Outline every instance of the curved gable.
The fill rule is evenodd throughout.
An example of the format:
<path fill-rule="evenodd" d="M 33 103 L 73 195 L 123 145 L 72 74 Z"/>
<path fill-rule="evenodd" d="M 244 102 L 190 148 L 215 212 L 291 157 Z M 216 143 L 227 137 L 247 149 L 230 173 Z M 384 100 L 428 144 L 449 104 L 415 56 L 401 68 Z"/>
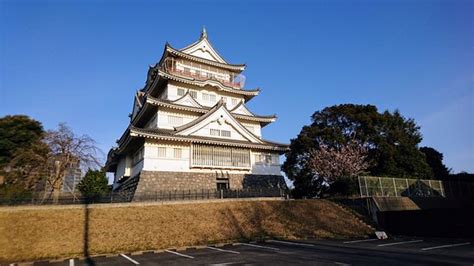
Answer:
<path fill-rule="evenodd" d="M 185 95 L 184 95 L 180 98 L 170 102 L 172 103 L 187 106 L 195 107 L 199 108 L 203 108 L 204 107 L 200 104 L 193 98 L 191 96 L 189 93 L 189 90 L 188 90 Z"/>
<path fill-rule="evenodd" d="M 201 136 L 221 138 L 223 137 L 209 135 L 211 129 L 228 130 L 234 132 L 234 135 L 226 139 L 243 140 L 255 143 L 262 143 L 262 141 L 247 129 L 239 122 L 235 119 L 227 109 L 222 100 L 218 104 L 207 113 L 188 124 L 176 128 L 176 135 L 189 136 Z"/>
<path fill-rule="evenodd" d="M 233 109 L 229 111 L 234 114 L 238 114 L 250 116 L 255 116 L 244 104 L 242 100 L 240 103 L 233 108 Z"/>
<path fill-rule="evenodd" d="M 206 30 L 203 28 L 200 39 L 196 42 L 180 50 L 181 52 L 194 56 L 221 63 L 226 64 L 227 64 L 226 60 L 221 56 L 219 54 L 213 47 L 209 40 L 208 41 Z"/>

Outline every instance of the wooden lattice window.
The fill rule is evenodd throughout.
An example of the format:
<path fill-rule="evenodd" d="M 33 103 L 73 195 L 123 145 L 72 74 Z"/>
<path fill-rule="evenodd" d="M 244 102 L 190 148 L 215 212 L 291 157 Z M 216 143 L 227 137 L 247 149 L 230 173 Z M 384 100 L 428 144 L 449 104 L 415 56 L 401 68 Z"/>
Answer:
<path fill-rule="evenodd" d="M 192 166 L 197 167 L 227 168 L 250 168 L 250 149 L 219 146 L 215 146 L 198 144 L 194 144 L 192 147 Z"/>

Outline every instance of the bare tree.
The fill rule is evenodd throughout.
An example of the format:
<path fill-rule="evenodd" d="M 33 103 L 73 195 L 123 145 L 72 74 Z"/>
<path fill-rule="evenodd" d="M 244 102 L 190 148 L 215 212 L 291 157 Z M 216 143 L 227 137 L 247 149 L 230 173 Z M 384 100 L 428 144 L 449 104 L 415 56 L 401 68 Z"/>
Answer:
<path fill-rule="evenodd" d="M 322 144 L 317 150 L 312 150 L 310 153 L 310 157 L 308 161 L 309 166 L 317 176 L 322 177 L 328 182 L 331 182 L 340 177 L 355 177 L 362 173 L 369 167 L 369 163 L 367 161 L 367 150 L 364 145 L 361 145 L 353 141 L 352 141 L 347 144 L 341 145 L 335 148 L 332 148 Z"/>
<path fill-rule="evenodd" d="M 52 193 L 56 202 L 59 197 L 60 191 L 63 184 L 63 179 L 69 167 L 79 166 L 83 170 L 90 168 L 94 169 L 100 166 L 100 161 L 99 157 L 102 156 L 102 152 L 96 146 L 96 142 L 90 137 L 86 135 L 76 136 L 66 124 L 60 123 L 57 130 L 50 130 L 46 133 L 43 141 L 49 147 L 50 151 L 48 158 L 47 163 L 49 169 L 54 169 L 47 178 L 47 186 L 50 190 L 49 193 Z"/>

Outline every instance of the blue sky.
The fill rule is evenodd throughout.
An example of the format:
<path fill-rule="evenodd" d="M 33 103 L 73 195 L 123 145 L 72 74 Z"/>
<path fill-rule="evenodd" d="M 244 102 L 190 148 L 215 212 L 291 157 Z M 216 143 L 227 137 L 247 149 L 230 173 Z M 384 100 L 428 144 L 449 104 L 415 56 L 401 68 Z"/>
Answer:
<path fill-rule="evenodd" d="M 129 123 L 127 115 L 131 111 L 134 92 L 144 86 L 148 65 L 159 61 L 166 40 L 179 49 L 198 39 L 202 25 L 206 26 L 210 40 L 227 62 L 247 64 L 247 88 L 261 87 L 262 93 L 248 104 L 250 109 L 259 114 L 278 114 L 279 120 L 264 129 L 264 138 L 287 143 L 296 136 L 303 125 L 308 124 L 312 113 L 327 106 L 344 103 L 374 104 L 381 110 L 400 110 L 404 116 L 414 118 L 422 128 L 423 145 L 432 146 L 445 154 L 445 163 L 455 171 L 474 171 L 474 1 L 241 1 L 194 1 L 188 2 L 126 1 L 27 1 L 0 0 L 0 116 L 8 114 L 26 114 L 42 122 L 46 128 L 53 128 L 60 122 L 67 122 L 77 133 L 90 135 L 106 153 Z"/>

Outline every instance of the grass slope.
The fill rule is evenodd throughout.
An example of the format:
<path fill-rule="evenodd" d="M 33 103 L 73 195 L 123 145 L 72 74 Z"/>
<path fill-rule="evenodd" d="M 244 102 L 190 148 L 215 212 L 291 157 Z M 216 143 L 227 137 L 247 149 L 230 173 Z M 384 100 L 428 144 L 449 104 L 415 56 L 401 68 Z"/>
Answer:
<path fill-rule="evenodd" d="M 240 241 L 268 237 L 295 239 L 308 237 L 323 238 L 336 238 L 363 237 L 374 232 L 359 221 L 354 215 L 333 203 L 325 200 L 298 200 L 294 201 L 247 201 L 208 203 L 198 203 L 167 205 L 108 207 L 88 208 L 88 225 L 85 226 L 86 208 L 52 208 L 30 209 L 0 208 L 0 261 L 21 261 L 84 256 L 86 247 L 90 254 L 101 254 L 161 249 L 224 242 Z M 87 242 L 85 236 L 86 226 L 87 227 Z"/>

